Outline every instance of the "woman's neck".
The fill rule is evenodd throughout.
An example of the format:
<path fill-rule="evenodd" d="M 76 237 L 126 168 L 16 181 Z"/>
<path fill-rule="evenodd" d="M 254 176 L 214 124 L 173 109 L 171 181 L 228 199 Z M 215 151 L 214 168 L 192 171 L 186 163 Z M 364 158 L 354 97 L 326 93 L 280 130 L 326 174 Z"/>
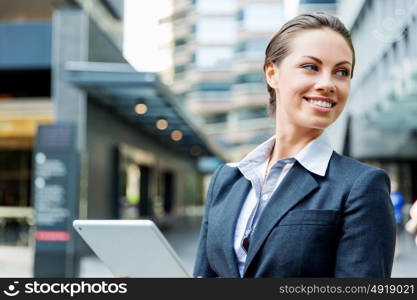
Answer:
<path fill-rule="evenodd" d="M 293 131 L 293 134 L 289 134 L 289 130 L 285 131 L 283 129 L 281 133 L 277 132 L 274 146 L 269 157 L 269 160 L 265 172 L 265 179 L 268 174 L 272 166 L 279 160 L 290 157 L 293 157 L 300 151 L 309 143 L 313 140 L 319 137 L 323 131 L 318 129 L 310 129 L 301 134 L 301 130 Z"/>
<path fill-rule="evenodd" d="M 317 129 L 310 129 L 303 131 L 300 130 L 286 131 L 277 132 L 276 136 L 275 143 L 273 150 L 271 154 L 270 161 L 275 162 L 275 161 L 289 157 L 293 157 L 300 151 L 309 143 L 313 140 L 317 138 L 322 134 L 323 130 Z"/>

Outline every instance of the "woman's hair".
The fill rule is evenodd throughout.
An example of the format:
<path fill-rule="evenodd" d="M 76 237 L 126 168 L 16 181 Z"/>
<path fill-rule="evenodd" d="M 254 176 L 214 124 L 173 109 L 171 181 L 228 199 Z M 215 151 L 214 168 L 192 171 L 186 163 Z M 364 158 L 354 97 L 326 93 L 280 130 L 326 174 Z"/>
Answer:
<path fill-rule="evenodd" d="M 340 34 L 345 39 L 353 54 L 352 70 L 351 77 L 353 74 L 353 70 L 355 62 L 355 53 L 350 34 L 342 22 L 335 16 L 322 12 L 314 12 L 316 13 L 301 14 L 284 24 L 271 40 L 268 45 L 265 52 L 264 71 L 265 71 L 268 64 L 273 63 L 278 66 L 282 61 L 290 52 L 290 43 L 296 34 L 304 30 L 310 30 L 315 29 L 328 28 Z M 271 115 L 275 115 L 276 105 L 276 98 L 275 91 L 267 82 L 267 88 L 270 96 L 268 110 Z"/>

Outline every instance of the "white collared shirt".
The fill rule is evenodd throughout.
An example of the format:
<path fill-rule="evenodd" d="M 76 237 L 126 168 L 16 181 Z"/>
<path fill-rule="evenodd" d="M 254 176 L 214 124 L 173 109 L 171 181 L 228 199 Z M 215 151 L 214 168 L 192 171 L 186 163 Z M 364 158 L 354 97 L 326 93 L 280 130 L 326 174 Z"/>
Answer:
<path fill-rule="evenodd" d="M 242 241 L 248 221 L 249 221 L 251 213 L 255 207 L 259 197 L 264 200 L 269 200 L 270 196 L 276 189 L 294 164 L 294 162 L 286 164 L 277 178 L 273 178 L 267 177 L 268 182 L 271 180 L 276 181 L 273 191 L 267 195 L 261 195 L 262 187 L 265 183 L 264 178 L 268 161 L 275 142 L 275 136 L 272 137 L 257 147 L 238 163 L 237 166 L 245 178 L 251 182 L 252 186 L 243 205 L 236 225 L 234 243 L 234 248 L 237 259 L 239 271 L 242 278 L 247 254 L 242 245 Z M 308 144 L 300 151 L 294 157 L 305 169 L 318 175 L 324 176 L 333 151 L 331 147 L 319 139 L 315 139 Z M 235 164 L 227 164 L 230 166 L 236 166 Z M 274 168 L 278 162 L 271 167 Z"/>

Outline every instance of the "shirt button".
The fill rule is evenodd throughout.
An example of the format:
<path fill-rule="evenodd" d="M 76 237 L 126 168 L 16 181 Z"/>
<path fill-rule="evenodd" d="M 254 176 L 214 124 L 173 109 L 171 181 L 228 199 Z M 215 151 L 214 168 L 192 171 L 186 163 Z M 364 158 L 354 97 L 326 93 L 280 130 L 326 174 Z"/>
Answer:
<path fill-rule="evenodd" d="M 264 194 L 261 199 L 264 201 L 266 201 L 268 198 L 268 194 Z"/>

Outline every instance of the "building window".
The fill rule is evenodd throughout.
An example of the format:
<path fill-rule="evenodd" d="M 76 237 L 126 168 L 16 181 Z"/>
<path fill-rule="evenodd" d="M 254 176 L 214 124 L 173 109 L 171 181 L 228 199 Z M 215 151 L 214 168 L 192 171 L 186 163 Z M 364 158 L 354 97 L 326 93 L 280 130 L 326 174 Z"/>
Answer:
<path fill-rule="evenodd" d="M 194 51 L 191 56 L 190 63 L 195 63 L 196 61 L 196 54 Z"/>
<path fill-rule="evenodd" d="M 236 53 L 244 53 L 246 59 L 247 58 L 248 59 L 263 60 L 266 47 L 267 47 L 269 40 L 264 38 L 255 38 L 245 41 L 241 42 L 236 45 L 235 49 Z"/>
<path fill-rule="evenodd" d="M 244 19 L 244 11 L 245 10 L 241 9 L 236 13 L 236 17 L 237 21 L 243 21 Z"/>
<path fill-rule="evenodd" d="M 244 18 L 241 23 L 244 29 L 251 32 L 273 32 L 277 31 L 284 22 L 284 12 L 283 8 L 281 4 L 271 3 L 258 3 L 256 4 L 251 4 L 247 5 L 244 9 Z"/>
<path fill-rule="evenodd" d="M 240 42 L 236 44 L 235 48 L 235 52 L 238 53 L 244 52 L 246 49 L 246 42 Z"/>
<path fill-rule="evenodd" d="M 186 69 L 186 65 L 177 65 L 179 66 L 175 66 L 175 74 L 181 73 L 185 71 Z"/>
<path fill-rule="evenodd" d="M 202 47 L 197 50 L 196 55 L 196 64 L 199 68 L 212 70 L 219 69 L 230 68 L 233 58 L 233 47 Z"/>
<path fill-rule="evenodd" d="M 268 116 L 267 112 L 266 107 L 259 107 L 255 108 L 245 108 L 239 109 L 237 113 L 239 121 L 240 120 L 244 120 L 261 118 L 265 118 Z"/>
<path fill-rule="evenodd" d="M 31 177 L 32 153 L 28 150 L 0 150 L 0 206 L 21 206 L 26 207 L 31 205 Z"/>
<path fill-rule="evenodd" d="M 236 84 L 253 83 L 263 83 L 265 82 L 264 78 L 264 74 L 260 72 L 254 72 L 256 73 L 251 73 L 241 74 L 236 77 L 235 82 Z"/>
<path fill-rule="evenodd" d="M 182 46 L 186 44 L 187 43 L 187 39 L 183 38 L 179 39 L 176 39 L 174 43 L 175 45 L 175 47 Z"/>
<path fill-rule="evenodd" d="M 196 30 L 196 38 L 197 42 L 202 43 L 208 44 L 219 43 L 232 44 L 236 42 L 237 36 L 237 23 L 233 18 L 229 17 L 211 17 L 202 19 L 198 22 Z"/>
<path fill-rule="evenodd" d="M 193 90 L 198 91 L 229 91 L 231 86 L 231 83 L 225 82 L 201 82 L 193 86 Z"/>
<path fill-rule="evenodd" d="M 216 114 L 206 118 L 205 120 L 206 124 L 224 123 L 227 121 L 227 114 L 225 113 L 219 113 L 221 114 Z"/>
<path fill-rule="evenodd" d="M 196 27 L 197 29 L 197 25 L 196 24 L 192 24 L 191 27 L 190 31 L 191 31 L 192 34 L 195 34 L 197 30 Z"/>

